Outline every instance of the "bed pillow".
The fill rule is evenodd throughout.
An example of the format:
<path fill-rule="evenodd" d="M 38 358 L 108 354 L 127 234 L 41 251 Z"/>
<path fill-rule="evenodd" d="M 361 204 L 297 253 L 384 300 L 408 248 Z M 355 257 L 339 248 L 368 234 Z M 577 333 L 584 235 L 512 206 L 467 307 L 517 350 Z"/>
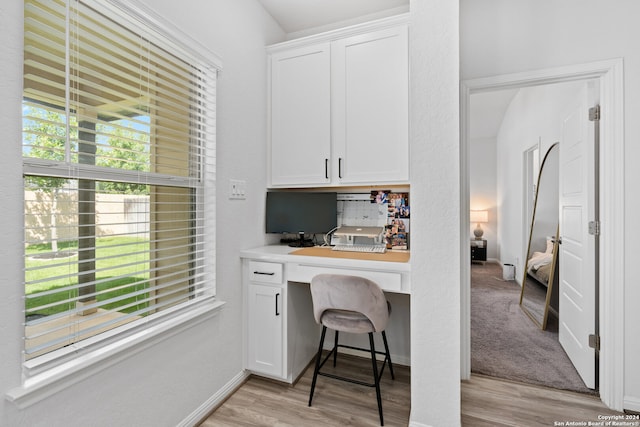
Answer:
<path fill-rule="evenodd" d="M 546 249 L 545 253 L 549 253 L 548 254 L 553 252 L 554 244 L 553 240 L 551 239 L 547 239 L 547 242 Z"/>

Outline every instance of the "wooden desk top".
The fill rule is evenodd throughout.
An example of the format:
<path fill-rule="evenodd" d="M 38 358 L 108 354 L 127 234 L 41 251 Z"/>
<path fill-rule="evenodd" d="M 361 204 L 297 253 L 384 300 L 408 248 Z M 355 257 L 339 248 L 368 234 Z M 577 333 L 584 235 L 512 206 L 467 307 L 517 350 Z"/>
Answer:
<path fill-rule="evenodd" d="M 334 251 L 329 247 L 309 247 L 307 248 L 303 248 L 290 252 L 290 255 L 317 256 L 321 257 L 366 260 L 376 261 L 397 262 L 409 263 L 410 255 L 410 251 L 395 251 L 389 250 L 383 254 L 377 253 L 347 252 L 349 251 Z"/>

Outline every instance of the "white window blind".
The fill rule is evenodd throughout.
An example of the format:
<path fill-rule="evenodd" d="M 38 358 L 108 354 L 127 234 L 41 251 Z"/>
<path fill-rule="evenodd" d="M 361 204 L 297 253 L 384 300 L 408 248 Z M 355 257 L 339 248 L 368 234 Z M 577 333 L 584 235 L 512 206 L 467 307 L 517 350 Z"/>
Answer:
<path fill-rule="evenodd" d="M 150 316 L 161 316 L 168 307 L 190 306 L 215 294 L 215 119 L 216 67 L 195 57 L 189 49 L 162 36 L 113 4 L 74 0 L 26 0 L 25 9 L 23 148 L 25 204 L 25 358 L 29 359 L 74 344 L 82 340 Z"/>

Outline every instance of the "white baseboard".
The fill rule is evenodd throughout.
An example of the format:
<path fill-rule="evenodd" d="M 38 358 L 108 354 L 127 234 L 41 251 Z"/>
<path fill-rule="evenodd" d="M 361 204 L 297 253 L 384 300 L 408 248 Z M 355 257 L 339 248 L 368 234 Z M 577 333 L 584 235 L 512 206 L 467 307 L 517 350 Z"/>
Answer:
<path fill-rule="evenodd" d="M 623 407 L 624 409 L 629 410 L 636 412 L 640 412 L 640 398 L 636 397 L 625 396 L 623 400 Z"/>
<path fill-rule="evenodd" d="M 431 426 L 426 424 L 415 422 L 411 422 L 410 420 L 409 427 L 433 427 Z"/>
<path fill-rule="evenodd" d="M 248 372 L 243 370 L 226 384 L 212 396 L 193 412 L 178 424 L 178 427 L 190 427 L 195 426 L 199 423 L 217 407 L 220 405 L 243 384 L 250 375 Z"/>

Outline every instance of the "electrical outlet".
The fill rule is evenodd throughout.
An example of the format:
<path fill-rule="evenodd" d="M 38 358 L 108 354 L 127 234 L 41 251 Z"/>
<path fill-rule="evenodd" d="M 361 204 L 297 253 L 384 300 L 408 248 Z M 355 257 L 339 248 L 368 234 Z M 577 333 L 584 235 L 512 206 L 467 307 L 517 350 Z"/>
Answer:
<path fill-rule="evenodd" d="M 229 199 L 246 199 L 246 181 L 242 180 L 230 179 L 229 182 Z"/>

